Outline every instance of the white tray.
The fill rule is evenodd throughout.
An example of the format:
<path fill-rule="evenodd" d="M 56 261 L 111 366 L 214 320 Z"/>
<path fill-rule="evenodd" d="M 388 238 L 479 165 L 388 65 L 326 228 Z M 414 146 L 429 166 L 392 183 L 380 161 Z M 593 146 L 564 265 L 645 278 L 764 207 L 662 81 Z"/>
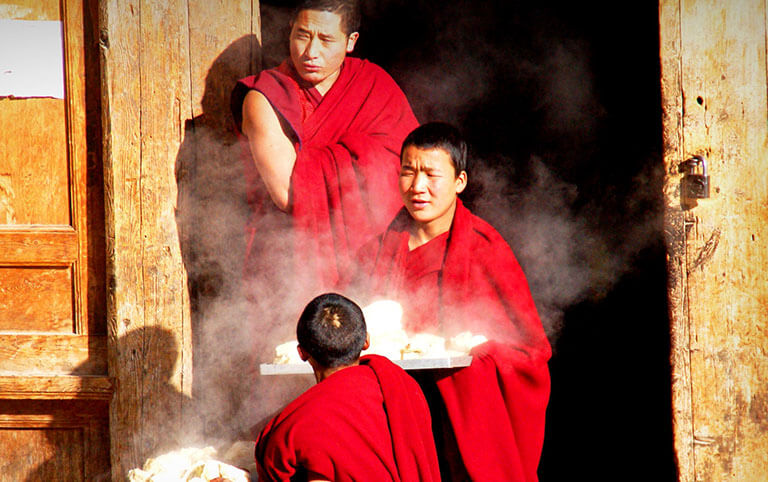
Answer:
<path fill-rule="evenodd" d="M 399 360 L 391 360 L 405 370 L 439 369 L 465 367 L 471 365 L 472 355 L 459 355 L 457 356 L 449 356 L 441 358 L 430 358 Z M 270 364 L 264 363 L 260 364 L 260 371 L 261 375 L 278 375 L 301 374 L 312 374 L 313 372 L 308 362 L 297 364 Z"/>

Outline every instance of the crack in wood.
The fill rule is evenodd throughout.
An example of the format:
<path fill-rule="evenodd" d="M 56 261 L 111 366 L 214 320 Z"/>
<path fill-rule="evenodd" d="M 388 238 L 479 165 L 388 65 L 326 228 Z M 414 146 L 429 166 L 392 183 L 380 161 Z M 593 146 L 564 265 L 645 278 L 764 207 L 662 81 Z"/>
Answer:
<path fill-rule="evenodd" d="M 712 233 L 704 245 L 700 248 L 697 256 L 687 271 L 689 275 L 691 273 L 703 265 L 711 259 L 718 246 L 722 229 L 718 227 Z"/>

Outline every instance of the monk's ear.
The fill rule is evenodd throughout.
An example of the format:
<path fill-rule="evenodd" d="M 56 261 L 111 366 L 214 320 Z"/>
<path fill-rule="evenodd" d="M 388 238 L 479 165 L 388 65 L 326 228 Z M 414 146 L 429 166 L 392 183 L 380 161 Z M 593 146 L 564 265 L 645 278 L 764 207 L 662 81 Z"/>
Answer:
<path fill-rule="evenodd" d="M 362 349 L 363 351 L 369 348 L 370 344 L 370 337 L 368 333 L 366 333 L 366 339 Z"/>
<path fill-rule="evenodd" d="M 348 36 L 346 48 L 346 53 L 351 53 L 354 49 L 356 42 L 359 37 L 359 33 L 357 32 L 353 32 Z"/>
<path fill-rule="evenodd" d="M 297 350 L 302 361 L 307 361 L 309 358 L 309 354 L 299 345 L 297 345 Z"/>
<path fill-rule="evenodd" d="M 466 188 L 468 179 L 467 180 L 467 175 L 466 171 L 462 170 L 456 178 L 455 183 L 456 181 L 456 194 L 460 194 Z"/>

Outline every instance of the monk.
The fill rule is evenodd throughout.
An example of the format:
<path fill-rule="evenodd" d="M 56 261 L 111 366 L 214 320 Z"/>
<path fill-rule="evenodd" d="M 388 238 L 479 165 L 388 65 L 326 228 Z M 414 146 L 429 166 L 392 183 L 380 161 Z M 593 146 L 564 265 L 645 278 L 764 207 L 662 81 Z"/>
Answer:
<path fill-rule="evenodd" d="M 391 218 L 402 205 L 396 189 L 399 166 L 399 149 L 403 139 L 418 123 L 403 92 L 383 69 L 366 60 L 350 57 L 359 36 L 360 11 L 356 0 L 306 0 L 293 13 L 289 38 L 290 57 L 277 67 L 240 80 L 232 94 L 232 111 L 242 140 L 252 216 L 249 224 L 245 272 L 247 295 L 258 302 L 260 312 L 282 315 L 282 308 L 300 306 L 299 302 L 333 287 L 339 279 L 339 274 L 363 243 L 385 228 Z M 290 320 L 298 313 L 288 313 Z"/>
<path fill-rule="evenodd" d="M 361 249 L 357 282 L 350 285 L 350 293 L 357 291 L 363 300 L 386 298 L 400 301 L 404 310 L 403 328 L 410 332 L 430 332 L 448 338 L 465 331 L 483 335 L 490 340 L 472 348 L 472 365 L 463 369 L 435 372 L 419 379 L 431 406 L 444 480 L 481 480 L 536 481 L 538 464 L 543 444 L 545 415 L 550 389 L 548 362 L 551 351 L 524 275 L 510 247 L 493 227 L 469 211 L 458 197 L 467 185 L 467 146 L 457 129 L 445 123 L 427 123 L 411 132 L 402 145 L 399 191 L 405 206 L 381 235 Z"/>
<path fill-rule="evenodd" d="M 429 409 L 418 385 L 407 373 L 384 357 L 369 355 L 360 358 L 360 352 L 368 347 L 369 339 L 362 310 L 350 299 L 334 293 L 326 293 L 315 298 L 308 304 L 299 318 L 296 330 L 300 357 L 311 365 L 317 384 L 298 397 L 266 425 L 256 441 L 256 457 L 259 480 L 272 481 L 304 480 L 345 481 L 440 481 L 436 451 L 430 427 Z"/>

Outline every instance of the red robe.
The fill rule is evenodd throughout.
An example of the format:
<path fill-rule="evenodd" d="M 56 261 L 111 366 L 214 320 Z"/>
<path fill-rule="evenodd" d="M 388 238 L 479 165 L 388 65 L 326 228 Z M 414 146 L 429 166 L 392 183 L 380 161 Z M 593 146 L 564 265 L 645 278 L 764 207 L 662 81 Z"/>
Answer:
<path fill-rule="evenodd" d="M 267 424 L 257 440 L 255 453 L 260 481 L 287 481 L 297 474 L 304 478 L 308 474 L 334 481 L 440 481 L 436 451 L 430 428 L 430 416 L 427 404 L 417 383 L 401 369 L 385 358 L 374 355 L 361 357 L 361 365 L 345 368 L 331 375 L 302 394 Z"/>
<path fill-rule="evenodd" d="M 466 330 L 485 335 L 490 341 L 474 348 L 472 366 L 449 373 L 438 374 L 435 379 L 466 471 L 473 480 L 537 481 L 537 469 L 543 443 L 545 415 L 550 389 L 548 362 L 551 350 L 532 299 L 526 279 L 509 246 L 493 227 L 467 210 L 458 199 L 456 213 L 449 232 L 410 252 L 408 246 L 410 217 L 404 208 L 382 235 L 361 250 L 361 278 L 369 276 L 367 293 L 376 297 L 400 300 L 404 307 L 404 326 L 409 331 L 429 331 L 449 337 Z"/>
<path fill-rule="evenodd" d="M 283 291 L 294 295 L 298 307 L 313 296 L 333 287 L 337 283 L 341 267 L 345 267 L 361 245 L 383 230 L 402 204 L 397 191 L 400 146 L 405 137 L 418 123 L 403 92 L 383 69 L 365 60 L 346 58 L 338 78 L 323 97 L 313 88 L 303 88 L 288 60 L 280 66 L 240 80 L 233 94 L 232 108 L 235 120 L 239 124 L 244 96 L 251 89 L 261 91 L 275 109 L 286 133 L 295 142 L 297 157 L 291 179 L 290 214 L 281 213 L 271 201 L 251 159 L 246 139 L 242 136 L 246 173 L 250 188 L 249 199 L 253 212 L 250 224 L 246 271 L 247 276 L 259 278 L 261 286 L 269 289 L 267 296 Z M 293 300 L 281 299 L 282 304 L 290 304 Z M 258 287 L 251 294 L 259 298 Z"/>

